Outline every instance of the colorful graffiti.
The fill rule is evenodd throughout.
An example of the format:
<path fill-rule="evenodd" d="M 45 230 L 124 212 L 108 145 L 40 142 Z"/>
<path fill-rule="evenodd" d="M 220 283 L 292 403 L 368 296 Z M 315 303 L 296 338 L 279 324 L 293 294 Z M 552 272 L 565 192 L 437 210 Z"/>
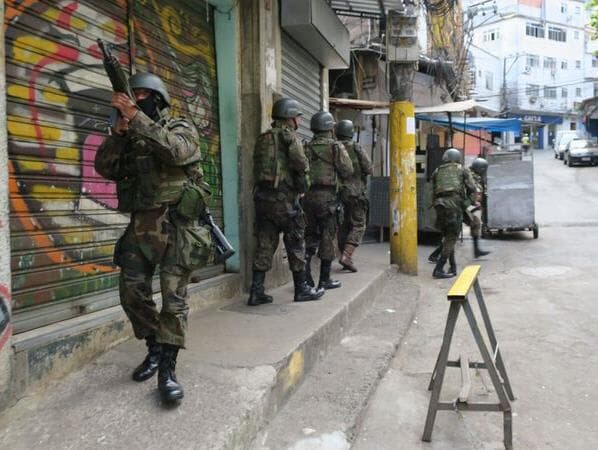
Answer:
<path fill-rule="evenodd" d="M 155 72 L 168 82 L 173 98 L 173 107 L 175 114 L 192 118 L 200 134 L 205 174 L 210 185 L 220 190 L 220 145 L 218 125 L 216 70 L 213 37 L 202 24 L 200 12 L 206 11 L 205 6 L 198 1 L 195 12 L 177 5 L 183 2 L 173 1 L 142 0 L 135 3 L 135 24 L 137 47 L 135 62 L 138 70 Z M 160 25 L 160 33 L 155 33 L 155 22 Z M 164 39 L 168 43 L 164 47 Z M 204 13 L 203 20 L 207 20 Z"/>
<path fill-rule="evenodd" d="M 109 114 L 110 87 L 102 65 L 95 38 L 101 38 L 114 44 L 116 53 L 124 66 L 130 66 L 128 25 L 123 21 L 128 7 L 126 0 L 107 0 L 100 2 L 61 0 L 50 2 L 6 0 L 5 17 L 6 28 L 7 124 L 9 138 L 11 226 L 11 260 L 14 310 L 54 301 L 68 300 L 115 287 L 117 283 L 117 271 L 111 259 L 114 243 L 128 222 L 128 217 L 115 211 L 116 197 L 114 184 L 98 176 L 93 165 L 95 154 L 106 134 Z M 175 112 L 192 118 L 200 131 L 205 159 L 204 169 L 217 194 L 221 191 L 215 66 L 211 32 L 205 27 L 206 17 L 189 14 L 175 1 L 136 0 L 134 14 L 136 50 L 134 58 L 136 69 L 156 72 L 166 80 L 174 100 Z"/>
<path fill-rule="evenodd" d="M 1 351 L 11 335 L 10 314 L 9 306 L 10 302 L 10 292 L 7 286 L 3 285 L 0 285 L 0 351 Z"/>

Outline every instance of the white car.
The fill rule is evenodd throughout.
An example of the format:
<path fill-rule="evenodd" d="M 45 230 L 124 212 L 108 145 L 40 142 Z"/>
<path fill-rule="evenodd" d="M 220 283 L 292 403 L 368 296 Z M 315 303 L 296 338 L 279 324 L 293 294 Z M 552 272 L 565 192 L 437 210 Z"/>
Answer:
<path fill-rule="evenodd" d="M 584 164 L 591 165 L 598 164 L 598 143 L 589 139 L 573 139 L 568 144 L 564 153 L 564 163 L 570 167 L 576 164 Z"/>
<path fill-rule="evenodd" d="M 584 133 L 577 130 L 561 130 L 563 131 L 558 131 L 554 141 L 554 157 L 558 159 L 563 160 L 565 151 L 570 141 L 574 139 L 582 139 L 588 137 Z"/>

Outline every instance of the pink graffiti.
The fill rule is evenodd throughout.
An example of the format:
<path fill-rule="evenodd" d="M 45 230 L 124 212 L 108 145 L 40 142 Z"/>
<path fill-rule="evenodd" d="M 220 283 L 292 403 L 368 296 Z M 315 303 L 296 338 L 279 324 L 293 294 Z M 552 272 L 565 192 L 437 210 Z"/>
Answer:
<path fill-rule="evenodd" d="M 1 322 L 3 327 L 0 331 L 0 352 L 12 334 L 12 327 L 10 323 L 7 323 L 8 317 L 5 317 L 5 311 L 8 311 L 8 305 L 11 301 L 11 295 L 9 287 L 5 285 L 0 285 L 0 300 L 5 306 L 0 312 L 2 316 L 0 319 L 4 319 Z"/>
<path fill-rule="evenodd" d="M 90 134 L 85 139 L 83 147 L 83 162 L 82 167 L 83 191 L 91 198 L 97 202 L 106 206 L 112 209 L 116 209 L 117 205 L 116 195 L 115 197 L 116 188 L 115 184 L 104 179 L 99 183 L 96 181 L 99 177 L 94 167 L 94 161 L 96 153 L 105 136 L 94 134 Z"/>

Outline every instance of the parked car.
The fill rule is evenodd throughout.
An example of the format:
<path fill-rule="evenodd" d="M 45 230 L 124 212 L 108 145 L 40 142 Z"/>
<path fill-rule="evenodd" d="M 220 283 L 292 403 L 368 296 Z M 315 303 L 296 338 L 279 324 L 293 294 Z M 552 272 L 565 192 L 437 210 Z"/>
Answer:
<path fill-rule="evenodd" d="M 589 137 L 585 133 L 578 130 L 561 130 L 556 133 L 556 135 L 553 146 L 555 159 L 556 158 L 563 160 L 565 151 L 567 146 L 572 139 L 581 139 Z"/>
<path fill-rule="evenodd" d="M 585 139 L 573 139 L 568 143 L 564 154 L 564 158 L 563 162 L 570 167 L 576 164 L 585 164 L 589 165 L 598 164 L 598 144 L 595 140 Z"/>

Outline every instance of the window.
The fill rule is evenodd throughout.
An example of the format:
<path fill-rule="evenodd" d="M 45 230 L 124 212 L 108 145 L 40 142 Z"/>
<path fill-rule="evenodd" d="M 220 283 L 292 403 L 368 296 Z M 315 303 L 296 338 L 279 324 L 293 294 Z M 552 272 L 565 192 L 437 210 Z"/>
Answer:
<path fill-rule="evenodd" d="M 545 86 L 544 89 L 544 97 L 547 98 L 557 98 L 557 91 L 556 87 Z"/>
<path fill-rule="evenodd" d="M 566 30 L 557 27 L 549 26 L 548 29 L 548 39 L 553 40 L 555 41 L 566 42 Z"/>
<path fill-rule="evenodd" d="M 579 32 L 578 30 L 574 30 L 574 39 L 579 40 L 580 34 L 579 36 Z"/>
<path fill-rule="evenodd" d="M 579 5 L 576 5 L 575 8 L 575 14 L 579 14 L 581 13 L 581 9 Z"/>
<path fill-rule="evenodd" d="M 543 24 L 531 22 L 527 22 L 526 25 L 526 35 L 538 38 L 544 38 L 545 36 L 545 30 Z"/>
<path fill-rule="evenodd" d="M 582 89 L 579 87 L 577 87 L 576 90 L 576 97 L 581 97 L 582 95 Z"/>
<path fill-rule="evenodd" d="M 493 73 L 488 71 L 486 72 L 485 73 L 485 85 L 486 89 L 491 90 L 493 90 Z"/>
<path fill-rule="evenodd" d="M 575 64 L 576 69 L 581 69 L 581 60 L 577 60 L 576 59 Z"/>
<path fill-rule="evenodd" d="M 550 57 L 545 57 L 544 60 L 544 66 L 543 64 L 544 69 L 556 69 L 556 58 Z"/>
<path fill-rule="evenodd" d="M 594 97 L 598 96 L 598 83 L 596 82 L 594 82 L 593 85 L 593 95 Z"/>
<path fill-rule="evenodd" d="M 566 60 L 562 60 L 564 61 L 561 61 L 561 69 L 563 70 L 567 70 L 568 66 L 568 62 Z"/>
<path fill-rule="evenodd" d="M 563 98 L 567 98 L 568 94 L 568 92 L 567 88 L 563 87 L 561 91 L 561 97 Z"/>
<path fill-rule="evenodd" d="M 565 3 L 561 3 L 560 9 L 561 13 L 566 13 L 567 11 L 567 4 Z"/>
<path fill-rule="evenodd" d="M 498 40 L 500 38 L 500 34 L 498 29 L 493 29 L 491 30 L 485 31 L 483 35 L 483 41 L 486 42 Z"/>
<path fill-rule="evenodd" d="M 539 67 L 540 65 L 540 58 L 538 55 L 534 55 L 528 54 L 526 58 L 526 65 L 530 67 Z"/>
<path fill-rule="evenodd" d="M 532 84 L 528 84 L 526 87 L 526 95 L 530 96 L 537 97 L 540 95 L 540 86 L 538 85 Z"/>
<path fill-rule="evenodd" d="M 596 56 L 592 56 L 592 67 L 594 68 L 598 67 L 598 57 Z"/>

